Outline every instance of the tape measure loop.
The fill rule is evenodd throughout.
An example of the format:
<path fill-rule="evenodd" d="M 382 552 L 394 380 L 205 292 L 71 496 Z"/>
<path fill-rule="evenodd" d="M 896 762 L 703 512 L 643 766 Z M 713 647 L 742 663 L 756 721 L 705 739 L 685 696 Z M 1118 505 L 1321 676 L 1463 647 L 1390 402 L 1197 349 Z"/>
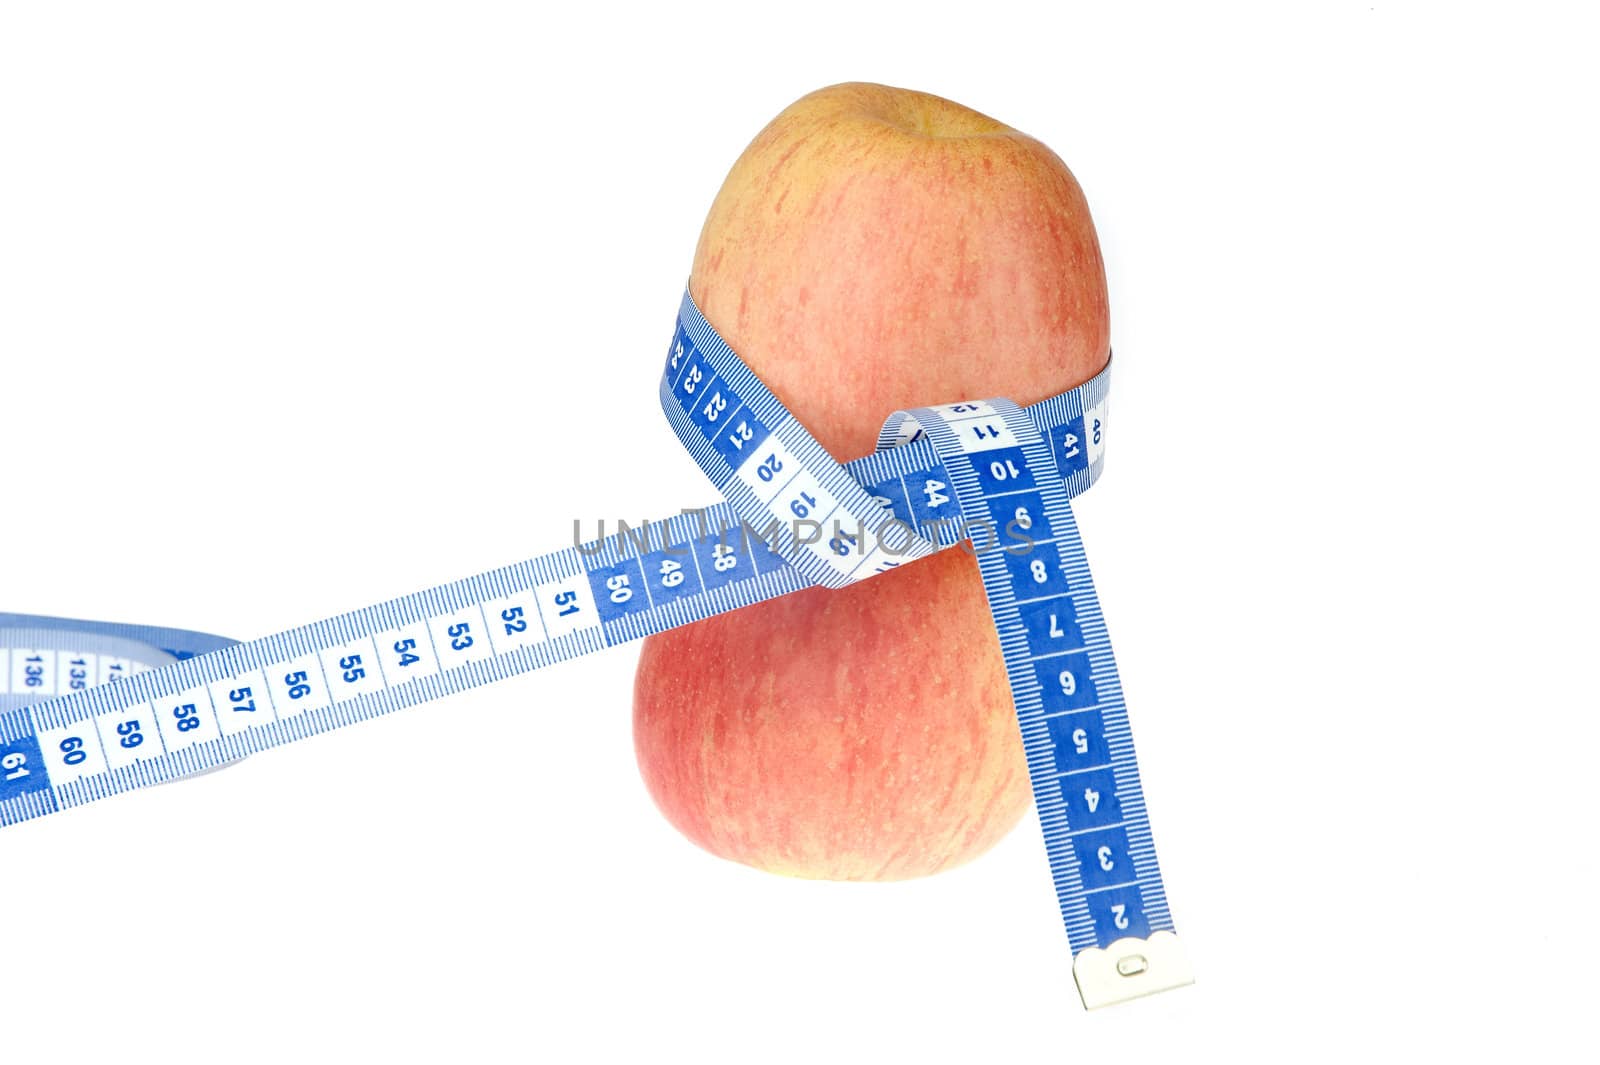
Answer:
<path fill-rule="evenodd" d="M 886 421 L 873 456 L 843 465 L 835 460 L 705 319 L 686 287 L 659 386 L 661 406 L 675 434 L 728 503 L 741 526 L 760 530 L 772 550 L 811 583 L 837 588 L 861 581 L 963 541 L 943 459 L 930 445 L 921 426 L 906 412 L 895 412 Z M 1099 409 L 1085 402 L 1102 404 L 1109 381 L 1109 365 L 1089 383 L 1035 405 L 1023 419 L 1040 435 L 1054 434 L 1073 464 L 1076 491 L 1085 490 L 1098 474 L 1104 436 Z M 994 411 L 996 400 L 950 405 L 956 411 Z M 871 461 L 887 453 L 897 454 L 897 464 Z"/>

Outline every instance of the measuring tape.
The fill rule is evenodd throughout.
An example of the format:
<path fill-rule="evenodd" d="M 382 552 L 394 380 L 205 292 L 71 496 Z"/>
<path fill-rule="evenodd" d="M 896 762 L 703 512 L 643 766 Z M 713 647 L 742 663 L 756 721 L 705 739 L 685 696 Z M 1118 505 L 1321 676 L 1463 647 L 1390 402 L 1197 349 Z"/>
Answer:
<path fill-rule="evenodd" d="M 725 501 L 461 580 L 247 643 L 179 630 L 0 614 L 0 826 L 219 767 L 252 753 L 812 586 L 843 587 L 971 539 L 1000 641 L 1079 990 L 1090 1008 L 1193 982 L 1170 917 L 1155 855 L 1118 675 L 1069 500 L 1099 478 L 1103 456 L 1108 368 L 1079 387 L 1024 408 L 1000 398 L 897 412 L 884 425 L 876 453 L 844 464 L 834 461 L 705 320 L 686 289 L 659 390 L 668 421 Z"/>

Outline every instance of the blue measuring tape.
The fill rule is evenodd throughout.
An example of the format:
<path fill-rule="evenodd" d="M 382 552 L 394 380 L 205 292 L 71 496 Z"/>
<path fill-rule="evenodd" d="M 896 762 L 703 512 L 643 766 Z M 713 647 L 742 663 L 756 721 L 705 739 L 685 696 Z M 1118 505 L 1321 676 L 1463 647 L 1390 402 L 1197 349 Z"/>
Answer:
<path fill-rule="evenodd" d="M 1120 683 L 1069 499 L 1092 485 L 1102 468 L 1109 367 L 1079 387 L 1024 408 L 1001 398 L 897 412 L 886 422 L 874 454 L 843 464 L 834 461 L 705 320 L 686 290 L 659 389 L 668 422 L 726 501 L 249 643 L 179 630 L 0 614 L 0 826 L 212 769 L 262 750 L 812 586 L 842 587 L 971 539 L 1000 640 L 1080 994 L 1090 1008 L 1189 983 L 1193 978 L 1173 928 L 1153 845 Z"/>

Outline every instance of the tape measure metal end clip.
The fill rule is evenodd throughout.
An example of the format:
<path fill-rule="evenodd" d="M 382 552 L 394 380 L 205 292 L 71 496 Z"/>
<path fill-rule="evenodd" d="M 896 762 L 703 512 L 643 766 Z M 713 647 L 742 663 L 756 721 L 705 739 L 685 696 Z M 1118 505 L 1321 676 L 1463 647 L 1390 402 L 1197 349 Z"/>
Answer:
<path fill-rule="evenodd" d="M 1148 938 L 1126 937 L 1114 941 L 1106 948 L 1091 947 L 1080 952 L 1074 960 L 1074 975 L 1085 1009 L 1094 1009 L 1194 983 L 1193 973 L 1186 954 L 1174 932 L 1162 930 L 1152 933 Z"/>

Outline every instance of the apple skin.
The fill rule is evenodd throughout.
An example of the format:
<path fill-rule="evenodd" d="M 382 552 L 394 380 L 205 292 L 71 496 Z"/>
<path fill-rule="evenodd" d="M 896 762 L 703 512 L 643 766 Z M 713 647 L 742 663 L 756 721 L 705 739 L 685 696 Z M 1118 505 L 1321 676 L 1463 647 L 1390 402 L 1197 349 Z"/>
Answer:
<path fill-rule="evenodd" d="M 1027 404 L 1083 383 L 1104 367 L 1110 349 L 1103 264 L 1086 202 L 1067 166 L 1043 144 L 977 112 L 930 94 L 866 83 L 844 83 L 803 96 L 769 123 L 738 158 L 711 207 L 695 252 L 689 290 L 708 320 L 837 460 L 871 452 L 884 417 L 895 409 L 999 396 Z M 1003 662 L 974 558 L 958 547 L 842 590 L 811 589 L 647 638 L 634 681 L 634 737 L 642 780 L 664 815 L 689 839 L 714 854 L 779 874 L 839 880 L 890 880 L 933 874 L 981 855 L 1016 825 L 1032 796 Z"/>

